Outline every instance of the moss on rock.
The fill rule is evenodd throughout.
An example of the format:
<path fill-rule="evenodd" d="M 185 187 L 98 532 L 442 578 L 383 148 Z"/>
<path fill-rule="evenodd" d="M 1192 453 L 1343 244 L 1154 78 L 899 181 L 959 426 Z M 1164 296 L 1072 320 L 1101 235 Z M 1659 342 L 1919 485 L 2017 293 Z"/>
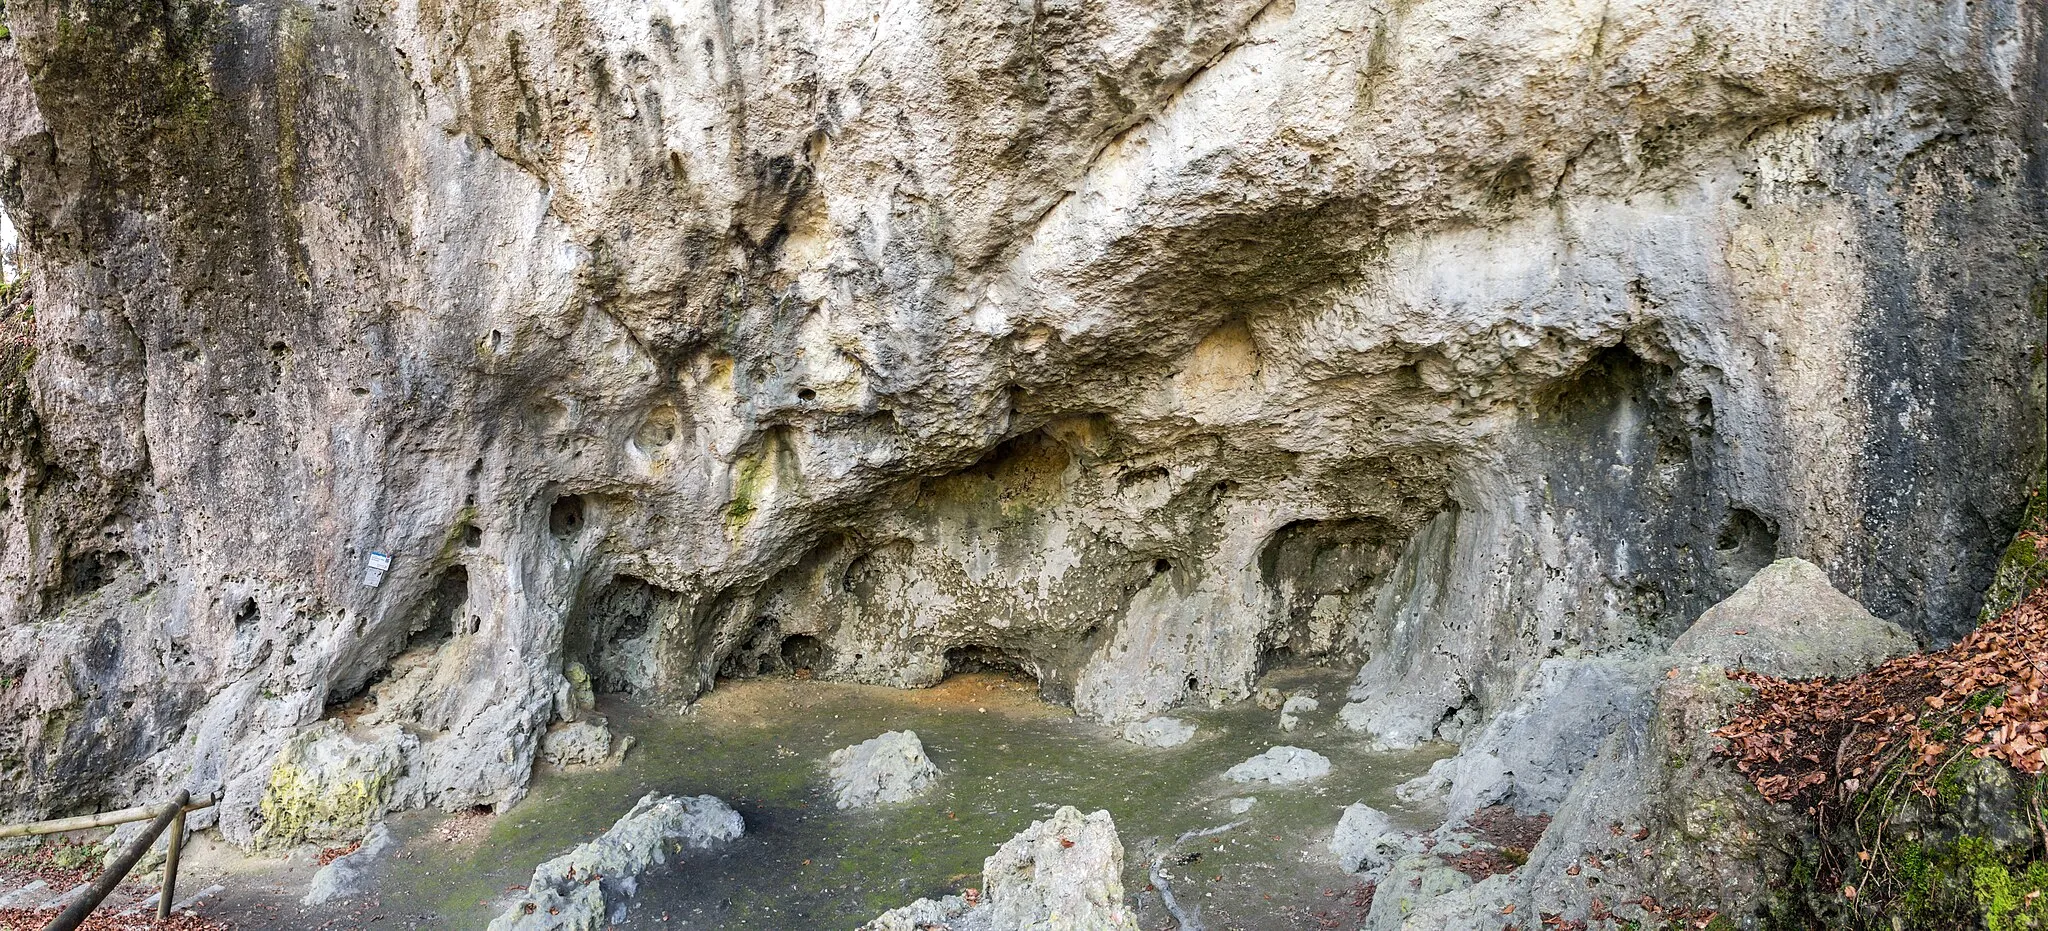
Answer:
<path fill-rule="evenodd" d="M 280 749 L 259 807 L 263 822 L 254 835 L 257 846 L 276 849 L 312 840 L 353 839 L 391 807 L 404 766 L 405 743 L 414 739 L 398 731 L 366 742 L 349 735 L 338 721 L 328 721 L 292 738 Z"/>

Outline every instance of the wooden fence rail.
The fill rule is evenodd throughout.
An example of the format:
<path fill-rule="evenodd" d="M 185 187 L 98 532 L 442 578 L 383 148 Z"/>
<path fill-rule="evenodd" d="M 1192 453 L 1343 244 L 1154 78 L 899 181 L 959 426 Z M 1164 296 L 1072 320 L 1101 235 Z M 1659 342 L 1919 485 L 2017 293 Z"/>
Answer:
<path fill-rule="evenodd" d="M 169 830 L 169 837 L 162 889 L 158 899 L 157 915 L 160 920 L 168 918 L 173 900 L 187 812 L 215 805 L 214 799 L 193 800 L 182 790 L 171 802 L 153 806 L 142 806 L 102 813 L 23 824 L 0 826 L 0 839 L 69 832 L 149 820 L 151 825 L 122 851 L 92 882 L 81 897 L 75 898 L 42 931 L 74 931 L 126 877 L 159 837 Z"/>

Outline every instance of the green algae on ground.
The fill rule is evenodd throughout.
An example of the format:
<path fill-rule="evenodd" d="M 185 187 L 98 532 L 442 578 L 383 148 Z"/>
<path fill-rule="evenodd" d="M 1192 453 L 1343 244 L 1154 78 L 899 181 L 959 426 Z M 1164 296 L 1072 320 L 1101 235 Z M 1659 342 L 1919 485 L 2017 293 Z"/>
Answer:
<path fill-rule="evenodd" d="M 630 758 L 610 769 L 538 773 L 529 798 L 495 820 L 488 836 L 467 851 L 421 858 L 383 878 L 383 901 L 400 912 L 436 914 L 452 924 L 482 924 L 506 887 L 523 883 L 535 863 L 601 831 L 645 792 L 719 795 L 747 818 L 748 835 L 720 851 L 686 854 L 682 868 L 645 879 L 624 928 L 847 928 L 912 899 L 978 885 L 981 863 L 1001 843 L 1061 804 L 1111 811 L 1127 850 L 1125 883 L 1148 927 L 1165 920 L 1156 895 L 1145 892 L 1149 855 L 1184 832 L 1243 820 L 1241 827 L 1176 850 L 1175 894 L 1231 928 L 1296 927 L 1299 915 L 1328 905 L 1325 890 L 1353 885 L 1322 848 L 1344 805 L 1363 800 L 1423 826 L 1392 794 L 1392 786 L 1424 769 L 1448 748 L 1396 754 L 1366 752 L 1322 715 L 1291 735 L 1277 730 L 1277 714 L 1249 704 L 1182 714 L 1203 727 L 1195 741 L 1167 751 L 1137 747 L 1042 700 L 1029 682 L 978 673 L 916 691 L 782 679 L 724 683 L 687 715 L 626 707 L 604 708 L 616 728 L 639 739 Z M 932 792 L 912 802 L 866 811 L 838 812 L 826 792 L 821 762 L 831 751 L 890 729 L 915 729 L 944 775 Z M 1309 747 L 1332 757 L 1336 772 L 1318 783 L 1292 788 L 1236 786 L 1219 778 L 1230 765 L 1279 742 Z M 1315 687 L 1328 699 L 1342 690 L 1342 677 L 1317 670 L 1278 677 L 1284 687 Z M 1231 798 L 1258 796 L 1248 813 L 1230 814 Z M 431 841 L 416 827 L 400 831 L 417 850 Z"/>

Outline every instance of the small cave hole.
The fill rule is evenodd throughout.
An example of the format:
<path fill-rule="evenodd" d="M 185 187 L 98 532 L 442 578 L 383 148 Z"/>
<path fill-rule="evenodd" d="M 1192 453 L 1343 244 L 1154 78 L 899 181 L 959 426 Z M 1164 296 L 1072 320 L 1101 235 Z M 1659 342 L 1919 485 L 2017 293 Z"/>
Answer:
<path fill-rule="evenodd" d="M 585 507 L 582 497 L 575 495 L 566 495 L 556 499 L 550 507 L 548 520 L 550 532 L 559 539 L 571 539 L 582 531 L 585 520 Z"/>
<path fill-rule="evenodd" d="M 1779 534 L 1773 523 L 1759 513 L 1743 507 L 1732 507 L 1717 535 L 1713 552 L 1731 586 L 1738 586 L 1778 557 Z"/>
<path fill-rule="evenodd" d="M 464 547 L 475 549 L 482 544 L 482 531 L 474 523 L 465 523 L 462 528 L 461 534 Z"/>
<path fill-rule="evenodd" d="M 779 652 L 785 666 L 798 673 L 808 673 L 823 664 L 825 655 L 823 642 L 815 636 L 804 634 L 795 634 L 784 638 L 781 643 Z"/>
<path fill-rule="evenodd" d="M 1153 561 L 1152 566 L 1152 570 L 1155 575 L 1167 573 L 1173 568 L 1173 564 L 1169 559 L 1163 558 L 1158 558 Z"/>
<path fill-rule="evenodd" d="M 816 390 L 808 388 L 802 388 L 797 393 L 798 399 L 807 402 L 815 400 L 817 396 Z"/>
<path fill-rule="evenodd" d="M 254 598 L 246 598 L 238 608 L 233 619 L 233 642 L 235 653 L 239 656 L 248 656 L 253 647 L 259 631 L 260 611 Z"/>
<path fill-rule="evenodd" d="M 63 573 L 67 588 L 72 595 L 85 595 L 97 590 L 112 581 L 115 574 L 132 560 L 126 551 L 115 550 L 108 552 L 89 552 L 73 557 L 64 564 Z"/>

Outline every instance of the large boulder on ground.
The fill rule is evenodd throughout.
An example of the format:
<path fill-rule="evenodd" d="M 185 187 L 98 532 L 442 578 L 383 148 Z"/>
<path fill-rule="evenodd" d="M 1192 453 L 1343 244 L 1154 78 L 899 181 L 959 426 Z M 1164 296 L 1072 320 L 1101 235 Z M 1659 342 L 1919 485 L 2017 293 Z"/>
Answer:
<path fill-rule="evenodd" d="M 592 931 L 623 920 L 626 903 L 637 891 L 637 879 L 650 868 L 666 863 L 670 853 L 686 847 L 703 849 L 734 840 L 744 833 L 744 820 L 730 806 L 714 796 L 678 797 L 648 794 L 604 834 L 536 867 L 525 893 L 489 925 L 488 931 Z"/>
<path fill-rule="evenodd" d="M 1857 674 L 1885 660 L 1912 652 L 1918 647 L 1912 637 L 1896 624 L 1876 618 L 1856 601 L 1835 589 L 1822 569 L 1800 558 L 1773 561 L 1727 598 L 1706 611 L 1670 648 L 1672 659 L 1685 663 L 1747 669 L 1784 678 L 1840 677 Z"/>
<path fill-rule="evenodd" d="M 1397 789 L 1402 798 L 1445 797 L 1448 817 L 1455 820 L 1492 804 L 1508 804 L 1525 811 L 1550 812 L 1564 799 L 1584 767 L 1611 733 L 1647 716 L 1653 691 L 1668 663 L 1660 657 L 1635 656 L 1548 660 L 1541 664 L 1519 695 L 1461 748 L 1457 756 L 1434 764 L 1429 773 Z"/>
<path fill-rule="evenodd" d="M 1361 874 L 1361 878 L 1370 881 L 1378 878 L 1408 851 L 1407 836 L 1396 829 L 1386 813 L 1359 802 L 1347 807 L 1340 819 L 1329 847 L 1341 867 L 1348 872 Z"/>
<path fill-rule="evenodd" d="M 983 889 L 977 897 L 958 896 L 919 901 L 892 911 L 861 927 L 861 931 L 909 931 L 940 924 L 954 931 L 1136 931 L 1140 929 L 1124 897 L 1122 883 L 1123 849 L 1112 818 L 1106 810 L 1084 816 L 1073 807 L 1062 807 L 1046 820 L 1037 822 L 1004 844 L 984 862 Z"/>
<path fill-rule="evenodd" d="M 1143 746 L 1157 748 L 1169 748 L 1185 743 L 1193 737 L 1197 730 L 1197 725 L 1171 717 L 1157 717 L 1126 725 L 1121 732 L 1122 739 Z"/>
<path fill-rule="evenodd" d="M 828 760 L 833 793 L 840 809 L 861 808 L 909 800 L 921 794 L 938 779 L 940 772 L 927 755 L 914 731 L 891 731 L 856 745 L 835 751 Z"/>
<path fill-rule="evenodd" d="M 1261 781 L 1277 785 L 1289 785 L 1309 782 L 1321 778 L 1329 773 L 1331 766 L 1328 758 L 1311 750 L 1290 746 L 1276 746 L 1228 769 L 1224 774 L 1227 779 L 1239 783 Z"/>
<path fill-rule="evenodd" d="M 371 828 L 356 850 L 335 859 L 316 872 L 302 901 L 302 905 L 315 906 L 338 900 L 360 896 L 369 890 L 371 868 L 396 844 L 392 834 L 382 822 Z"/>

